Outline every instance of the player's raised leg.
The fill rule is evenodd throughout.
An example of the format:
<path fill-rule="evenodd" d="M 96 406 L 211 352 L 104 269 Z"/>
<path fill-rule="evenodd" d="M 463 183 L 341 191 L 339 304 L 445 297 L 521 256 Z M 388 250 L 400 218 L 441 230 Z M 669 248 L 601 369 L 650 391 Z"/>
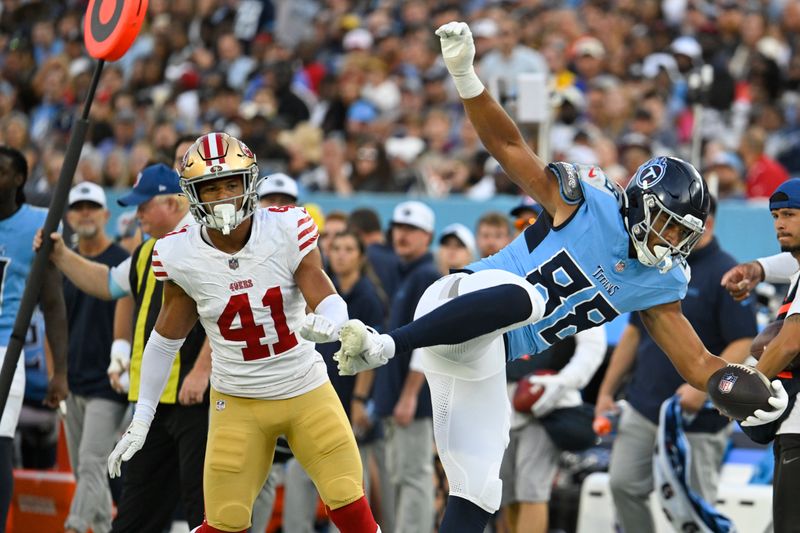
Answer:
<path fill-rule="evenodd" d="M 430 387 L 433 410 L 434 435 L 440 458 L 449 482 L 450 492 L 440 532 L 482 532 L 489 518 L 499 508 L 502 488 L 499 472 L 504 452 L 509 440 L 510 416 L 511 410 L 506 390 L 505 367 L 505 345 L 500 330 L 457 345 L 442 345 L 421 349 L 420 360 Z M 416 313 L 418 320 L 453 299 L 453 291 L 429 290 L 421 298 Z M 466 275 L 462 280 L 462 291 L 475 288 Z"/>
<path fill-rule="evenodd" d="M 437 348 L 442 355 L 457 361 L 463 359 L 464 348 L 455 346 L 478 339 L 481 344 L 488 341 L 483 336 L 496 336 L 540 319 L 545 306 L 543 298 L 534 287 L 523 278 L 507 271 L 497 270 L 485 270 L 470 274 L 460 273 L 443 277 L 427 289 L 425 294 L 443 303 L 432 311 L 404 326 L 382 335 L 356 320 L 347 321 L 339 336 L 343 346 L 334 358 L 338 361 L 341 374 L 348 375 L 382 365 L 397 352 L 432 346 L 453 346 L 451 349 Z"/>

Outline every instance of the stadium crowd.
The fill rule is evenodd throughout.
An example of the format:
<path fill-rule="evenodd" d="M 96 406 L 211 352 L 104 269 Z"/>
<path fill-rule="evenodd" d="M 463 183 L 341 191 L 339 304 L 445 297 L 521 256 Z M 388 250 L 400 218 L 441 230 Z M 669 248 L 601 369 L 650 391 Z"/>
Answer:
<path fill-rule="evenodd" d="M 460 194 L 480 202 L 500 194 L 521 195 L 499 165 L 485 150 L 468 120 L 444 63 L 435 29 L 453 19 L 468 22 L 475 40 L 477 74 L 513 117 L 526 98 L 518 74 L 540 74 L 546 82 L 552 120 L 548 124 L 519 123 L 528 141 L 552 160 L 597 165 L 624 187 L 637 168 L 654 155 L 677 155 L 697 165 L 717 199 L 766 199 L 800 167 L 800 0 L 272 0 L 150 0 L 144 29 L 123 59 L 105 65 L 91 112 L 91 124 L 74 179 L 121 191 L 132 189 L 144 169 L 161 162 L 174 168 L 176 147 L 205 132 L 224 131 L 242 140 L 256 155 L 262 176 L 271 176 L 259 196 L 284 195 L 270 205 L 294 203 L 317 191 L 348 197 L 364 192 L 403 193 L 422 200 Z M 353 313 L 369 299 L 376 329 L 409 322 L 422 290 L 437 277 L 493 253 L 535 220 L 541 210 L 521 196 L 519 207 L 510 213 L 484 213 L 476 229 L 455 225 L 435 234 L 435 214 L 421 202 L 400 202 L 391 219 L 392 235 L 385 241 L 378 219 L 370 211 L 315 213 L 325 267 Z M 0 5 L 0 144 L 23 152 L 30 170 L 25 190 L 28 203 L 46 207 L 63 163 L 67 140 L 90 83 L 93 67 L 83 45 L 84 0 L 7 0 Z M 377 397 L 368 383 L 357 380 L 338 383 L 330 346 L 320 345 L 363 454 L 382 531 L 425 531 L 406 514 L 433 526 L 415 499 L 429 500 L 440 511 L 446 483 L 432 456 L 419 455 L 432 447 L 430 406 L 425 383 L 410 385 L 417 374 L 411 353 L 403 368 L 375 372 Z M 137 221 L 127 217 L 119 226 L 118 240 L 131 237 Z M 105 197 L 93 192 L 76 200 L 105 206 Z M 548 501 L 550 489 L 538 487 L 535 502 Z M 46 423 L 41 441 L 52 447 L 53 436 Z M 67 527 L 79 532 L 89 525 L 75 520 Z M 106 491 L 96 503 L 105 505 Z"/>

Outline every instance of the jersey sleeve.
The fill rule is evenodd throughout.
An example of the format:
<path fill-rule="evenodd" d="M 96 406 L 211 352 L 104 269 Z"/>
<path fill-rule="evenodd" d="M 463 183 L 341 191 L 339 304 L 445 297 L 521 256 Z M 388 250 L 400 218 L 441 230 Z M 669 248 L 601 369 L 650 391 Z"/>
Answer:
<path fill-rule="evenodd" d="M 151 265 L 154 276 L 159 281 L 174 280 L 170 273 L 173 269 L 170 264 L 169 243 L 166 243 L 162 238 L 156 242 L 153 249 Z"/>
<path fill-rule="evenodd" d="M 547 166 L 556 176 L 559 186 L 559 191 L 562 198 L 567 204 L 574 205 L 579 204 L 586 196 L 585 186 L 589 186 L 615 198 L 620 206 L 622 205 L 622 190 L 618 185 L 607 177 L 603 170 L 596 166 L 561 162 L 554 162 Z"/>
<path fill-rule="evenodd" d="M 301 207 L 278 207 L 269 209 L 274 212 L 279 212 L 286 241 L 286 251 L 291 270 L 295 271 L 304 257 L 316 247 L 319 235 L 317 226 L 312 217 Z"/>
<path fill-rule="evenodd" d="M 113 298 L 119 298 L 131 294 L 130 275 L 130 271 L 132 262 L 132 258 L 129 256 L 119 264 L 110 268 L 109 273 L 109 278 L 108 283 L 109 287 L 109 291 Z"/>

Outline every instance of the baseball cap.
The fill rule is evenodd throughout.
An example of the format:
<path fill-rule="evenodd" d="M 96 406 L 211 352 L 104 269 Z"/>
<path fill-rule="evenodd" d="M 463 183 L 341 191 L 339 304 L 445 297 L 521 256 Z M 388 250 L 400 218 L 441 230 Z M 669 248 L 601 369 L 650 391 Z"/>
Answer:
<path fill-rule="evenodd" d="M 355 49 L 364 50 L 368 50 L 372 47 L 374 40 L 373 36 L 367 29 L 361 28 L 355 28 L 346 33 L 343 38 L 342 46 L 347 52 Z"/>
<path fill-rule="evenodd" d="M 706 168 L 711 168 L 721 166 L 725 166 L 730 167 L 737 171 L 740 174 L 744 174 L 745 169 L 742 161 L 734 152 L 719 152 L 710 160 Z"/>
<path fill-rule="evenodd" d="M 499 29 L 497 24 L 493 19 L 485 18 L 477 21 L 472 25 L 471 32 L 475 38 L 489 38 L 496 37 L 499 33 Z"/>
<path fill-rule="evenodd" d="M 674 54 L 684 55 L 693 58 L 698 58 L 702 55 L 702 50 L 700 45 L 694 37 L 688 36 L 682 36 L 677 38 L 671 43 L 670 48 Z"/>
<path fill-rule="evenodd" d="M 371 123 L 377 118 L 378 114 L 374 107 L 369 103 L 364 100 L 358 100 L 352 104 L 351 104 L 347 111 L 347 119 L 364 123 Z"/>
<path fill-rule="evenodd" d="M 399 204 L 395 207 L 391 221 L 392 224 L 403 224 L 413 226 L 429 233 L 433 233 L 435 225 L 435 217 L 433 212 L 430 207 L 423 203 L 418 201 L 408 201 Z"/>
<path fill-rule="evenodd" d="M 181 193 L 182 191 L 179 185 L 179 176 L 175 170 L 162 163 L 145 167 L 138 175 L 135 182 L 132 191 L 126 195 L 117 199 L 118 204 L 125 207 L 132 206 L 138 206 L 159 195 L 164 195 Z"/>
<path fill-rule="evenodd" d="M 296 181 L 289 176 L 283 173 L 273 173 L 262 179 L 257 188 L 257 193 L 259 198 L 272 194 L 282 194 L 292 197 L 296 201 L 299 196 L 298 187 Z"/>
<path fill-rule="evenodd" d="M 535 212 L 537 216 L 543 211 L 543 207 L 539 204 L 529 196 L 527 196 L 522 199 L 522 201 L 511 210 L 509 214 L 513 217 L 519 217 L 523 211 L 529 210 Z"/>
<path fill-rule="evenodd" d="M 575 57 L 590 56 L 599 59 L 605 58 L 606 53 L 605 48 L 600 40 L 594 37 L 587 36 L 579 39 L 575 42 L 573 50 Z"/>
<path fill-rule="evenodd" d="M 465 225 L 458 223 L 454 223 L 445 227 L 440 234 L 439 243 L 440 245 L 448 236 L 455 236 L 473 256 L 476 254 L 476 242 L 473 234 Z"/>
<path fill-rule="evenodd" d="M 79 202 L 88 201 L 96 204 L 103 208 L 107 207 L 105 191 L 98 185 L 91 182 L 82 182 L 72 187 L 69 193 L 68 200 L 68 206 L 70 207 Z"/>
<path fill-rule="evenodd" d="M 779 185 L 769 199 L 769 209 L 772 210 L 784 208 L 800 209 L 800 178 L 792 178 Z"/>

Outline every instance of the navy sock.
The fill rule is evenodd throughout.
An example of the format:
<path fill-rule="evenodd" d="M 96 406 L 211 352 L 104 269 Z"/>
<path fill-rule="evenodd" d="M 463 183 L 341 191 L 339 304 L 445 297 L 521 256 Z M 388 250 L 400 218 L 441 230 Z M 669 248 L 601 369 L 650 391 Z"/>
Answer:
<path fill-rule="evenodd" d="M 414 349 L 429 346 L 458 344 L 498 330 L 526 319 L 532 314 L 532 305 L 528 292 L 522 287 L 511 284 L 504 284 L 460 295 L 421 317 L 389 333 L 394 340 L 396 353 L 410 352 Z"/>
<path fill-rule="evenodd" d="M 448 499 L 443 519 L 439 529 L 439 533 L 483 533 L 492 514 L 471 502 L 465 499 L 455 496 L 448 496 Z"/>

